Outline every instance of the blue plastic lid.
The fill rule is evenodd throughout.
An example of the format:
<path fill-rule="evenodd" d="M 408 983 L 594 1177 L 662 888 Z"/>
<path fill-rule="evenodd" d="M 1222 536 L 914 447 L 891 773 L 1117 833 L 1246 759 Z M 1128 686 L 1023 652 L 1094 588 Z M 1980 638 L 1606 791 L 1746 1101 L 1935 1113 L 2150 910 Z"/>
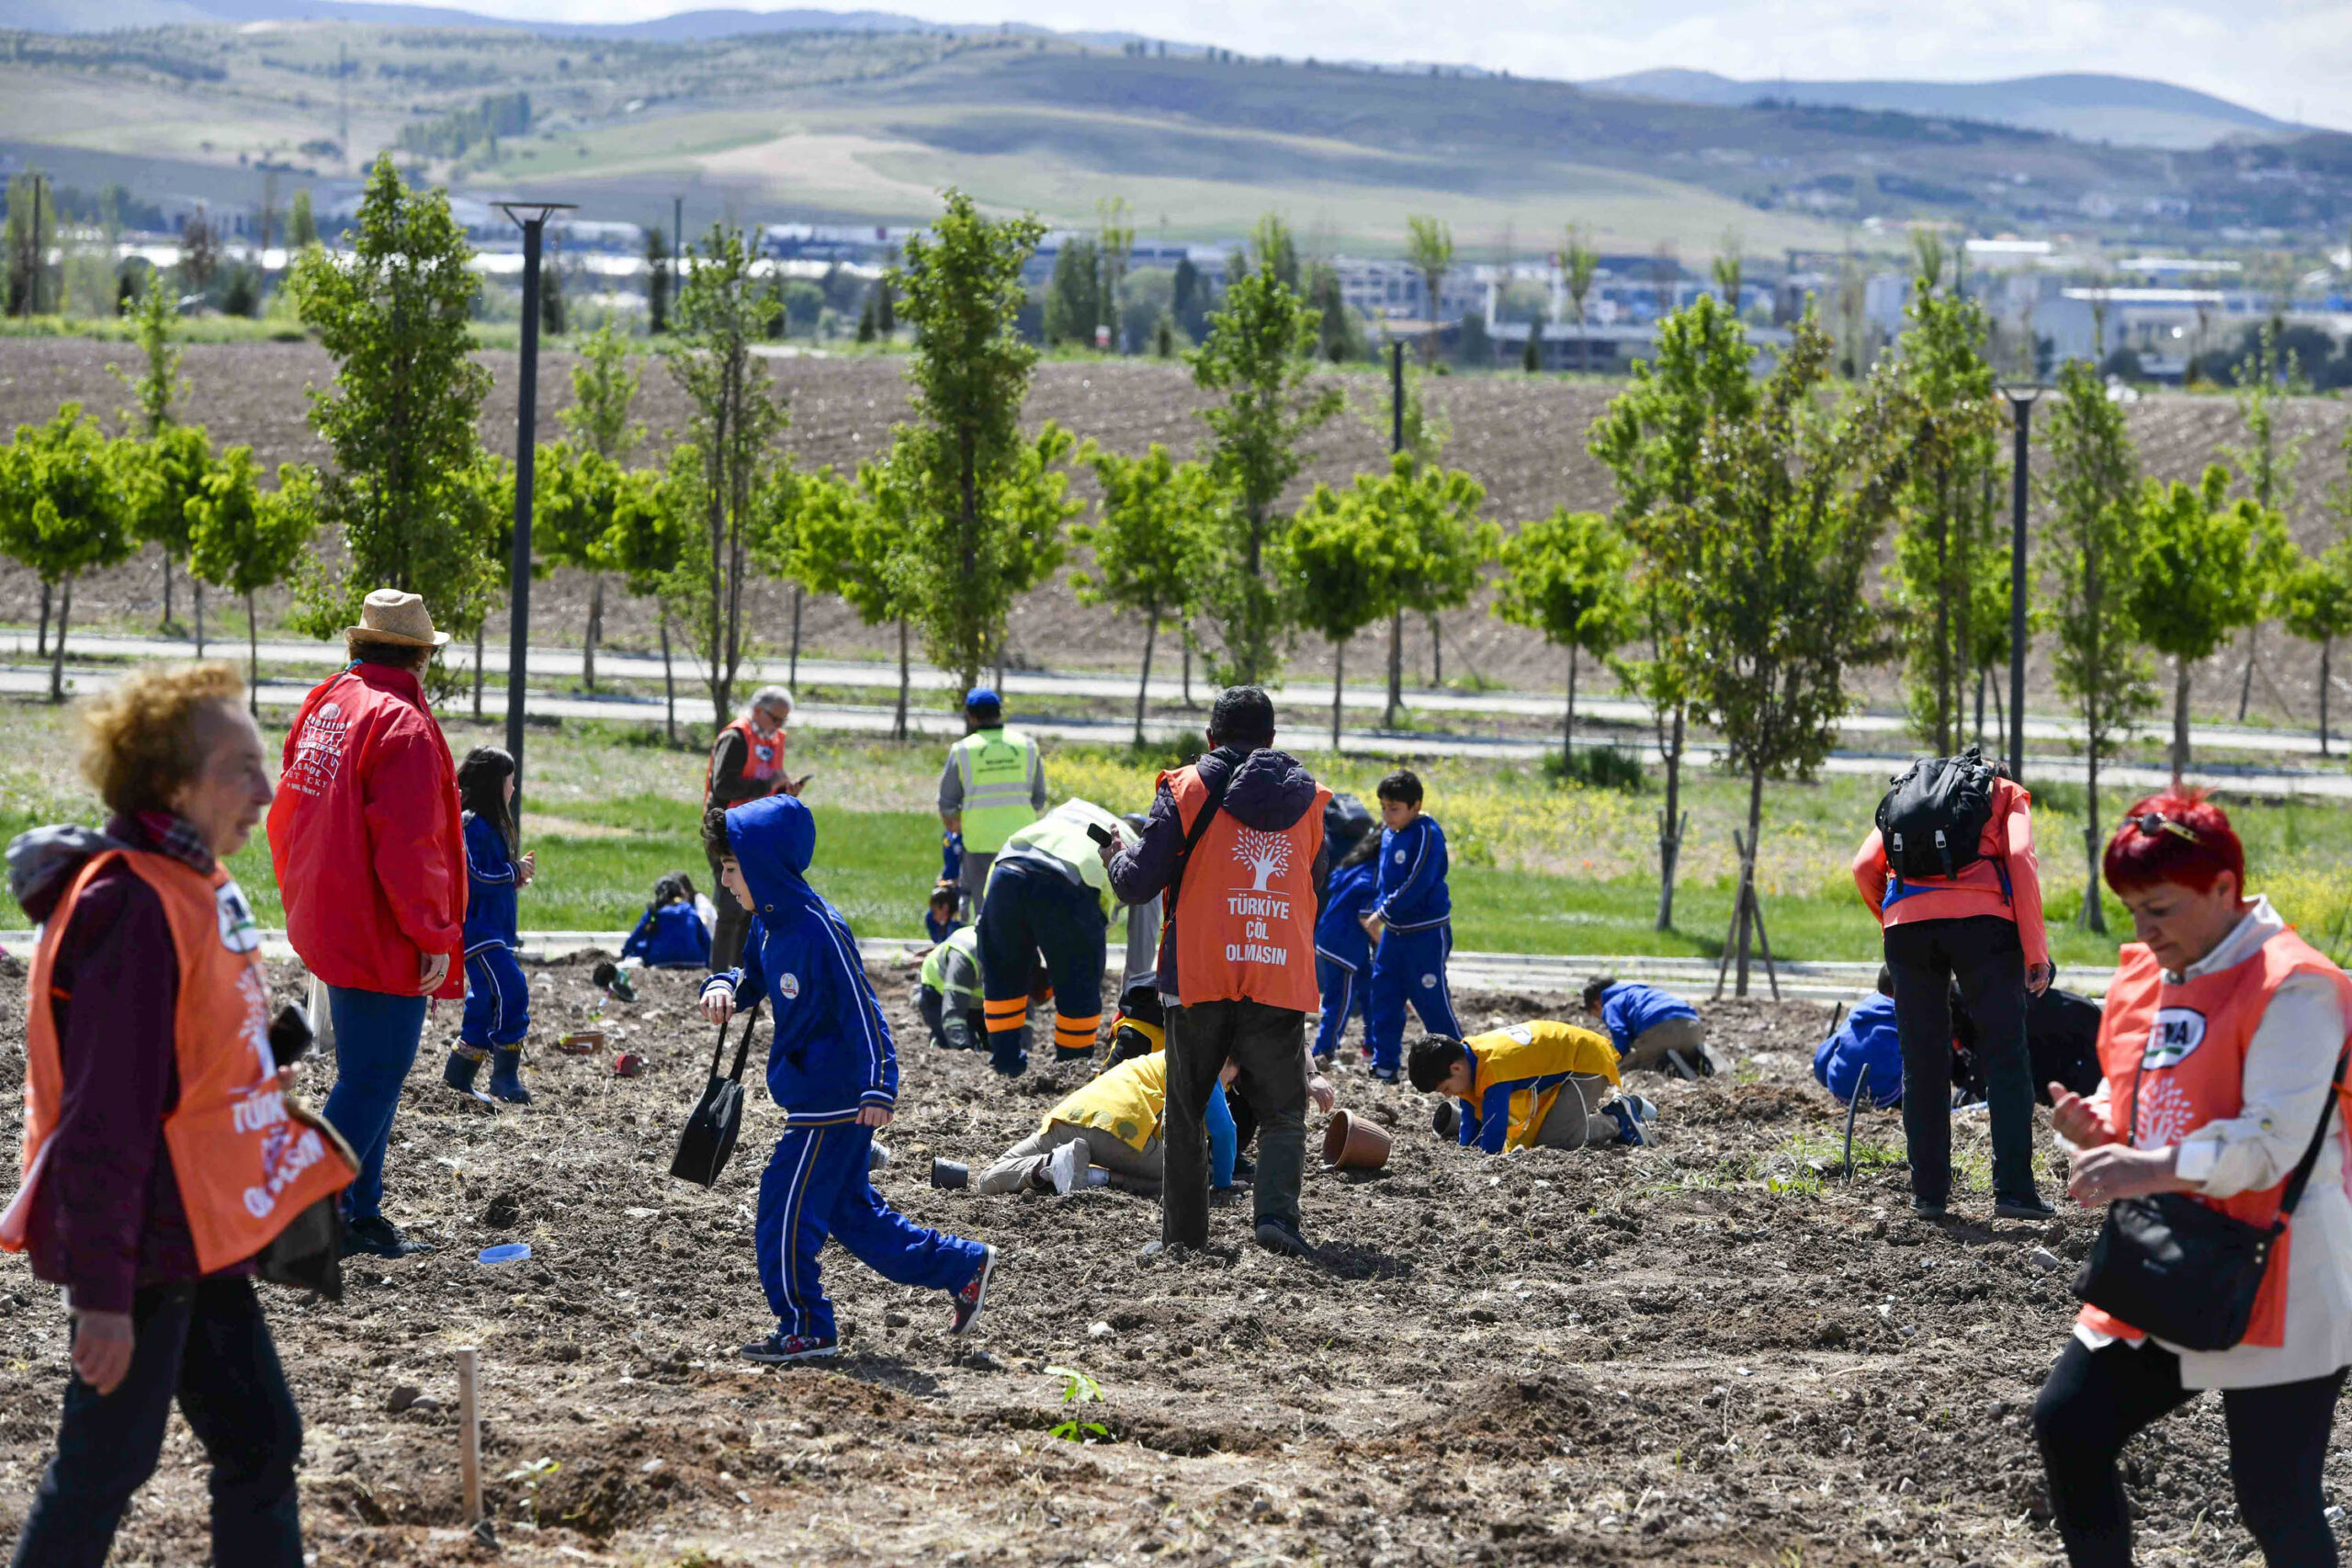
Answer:
<path fill-rule="evenodd" d="M 532 1256 L 532 1249 L 527 1244 L 511 1243 L 495 1246 L 483 1249 L 478 1256 L 478 1262 L 483 1264 L 499 1264 L 526 1259 Z"/>

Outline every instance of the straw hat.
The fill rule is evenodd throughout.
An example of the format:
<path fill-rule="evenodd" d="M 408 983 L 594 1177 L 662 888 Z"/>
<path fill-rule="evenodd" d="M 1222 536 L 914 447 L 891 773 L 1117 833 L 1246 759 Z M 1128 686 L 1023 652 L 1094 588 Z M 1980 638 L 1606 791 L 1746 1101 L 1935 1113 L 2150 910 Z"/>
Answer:
<path fill-rule="evenodd" d="M 345 629 L 346 643 L 356 638 L 417 648 L 437 648 L 448 643 L 449 634 L 435 631 L 421 595 L 392 589 L 379 589 L 369 592 L 364 603 L 360 625 Z"/>

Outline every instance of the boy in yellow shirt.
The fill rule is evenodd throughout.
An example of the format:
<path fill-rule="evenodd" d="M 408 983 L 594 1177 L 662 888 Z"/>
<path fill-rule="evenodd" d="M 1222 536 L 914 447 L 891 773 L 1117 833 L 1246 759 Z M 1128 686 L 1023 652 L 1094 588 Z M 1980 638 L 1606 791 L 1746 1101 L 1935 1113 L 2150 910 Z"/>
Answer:
<path fill-rule="evenodd" d="M 1575 1025 L 1541 1020 L 1459 1040 L 1432 1034 L 1415 1043 L 1408 1059 L 1411 1085 L 1420 1092 L 1448 1094 L 1458 1103 L 1457 1141 L 1494 1155 L 1537 1145 L 1567 1149 L 1618 1143 L 1642 1145 L 1657 1112 L 1650 1101 L 1622 1092 L 1616 1050 L 1608 1037 Z"/>

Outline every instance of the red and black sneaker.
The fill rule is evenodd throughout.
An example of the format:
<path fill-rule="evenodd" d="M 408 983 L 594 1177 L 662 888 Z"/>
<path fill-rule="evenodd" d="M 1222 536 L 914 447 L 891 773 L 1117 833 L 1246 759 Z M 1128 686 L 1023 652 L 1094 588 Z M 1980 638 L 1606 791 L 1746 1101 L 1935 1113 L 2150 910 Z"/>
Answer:
<path fill-rule="evenodd" d="M 951 1335 L 960 1336 L 967 1333 L 981 1310 L 999 1258 L 998 1249 L 987 1245 L 980 1266 L 967 1284 L 951 1294 L 954 1314 L 950 1330 Z"/>
<path fill-rule="evenodd" d="M 763 1364 L 782 1364 L 830 1358 L 839 1354 L 838 1338 L 783 1335 L 773 1333 L 763 1340 L 741 1347 L 740 1353 L 744 1359 Z"/>

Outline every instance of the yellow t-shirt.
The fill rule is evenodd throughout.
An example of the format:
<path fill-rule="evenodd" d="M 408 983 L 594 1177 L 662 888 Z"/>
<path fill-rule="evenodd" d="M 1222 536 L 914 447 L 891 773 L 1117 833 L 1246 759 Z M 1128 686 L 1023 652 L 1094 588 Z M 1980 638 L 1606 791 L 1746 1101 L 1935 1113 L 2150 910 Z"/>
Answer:
<path fill-rule="evenodd" d="M 1056 1104 L 1041 1122 L 1041 1133 L 1056 1122 L 1107 1131 L 1140 1152 L 1159 1134 L 1167 1099 L 1167 1057 L 1157 1053 L 1131 1058 L 1102 1073 Z"/>

